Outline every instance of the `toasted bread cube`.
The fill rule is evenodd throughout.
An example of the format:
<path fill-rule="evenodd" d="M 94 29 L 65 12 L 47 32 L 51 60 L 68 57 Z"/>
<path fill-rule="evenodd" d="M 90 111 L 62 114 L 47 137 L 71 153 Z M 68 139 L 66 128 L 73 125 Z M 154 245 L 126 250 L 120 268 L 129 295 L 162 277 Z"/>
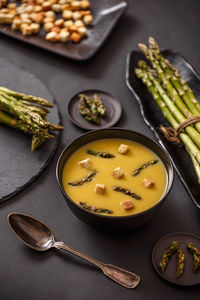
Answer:
<path fill-rule="evenodd" d="M 54 27 L 54 23 L 52 22 L 48 22 L 44 23 L 44 24 L 43 28 L 45 32 L 50 32 L 53 27 Z"/>
<path fill-rule="evenodd" d="M 44 10 L 50 10 L 52 5 L 51 1 L 44 1 L 42 4 L 43 11 Z"/>
<path fill-rule="evenodd" d="M 21 25 L 22 23 L 21 19 L 17 18 L 13 20 L 12 25 L 12 29 L 15 30 L 20 30 Z"/>
<path fill-rule="evenodd" d="M 57 19 L 55 22 L 55 26 L 62 27 L 64 23 L 64 20 L 62 19 Z"/>
<path fill-rule="evenodd" d="M 69 32 L 74 33 L 72 32 L 77 32 L 77 27 L 74 25 L 73 25 L 68 28 Z"/>
<path fill-rule="evenodd" d="M 41 12 L 43 9 L 41 5 L 36 5 L 34 8 L 34 12 Z"/>
<path fill-rule="evenodd" d="M 129 150 L 129 146 L 124 144 L 121 144 L 119 147 L 118 152 L 121 154 L 127 154 Z"/>
<path fill-rule="evenodd" d="M 99 184 L 101 183 L 95 185 L 94 192 L 95 192 L 99 194 L 104 194 L 106 190 L 106 186 L 103 184 Z"/>
<path fill-rule="evenodd" d="M 1 11 L 1 13 L 5 14 L 9 13 L 9 9 L 7 8 L 2 8 Z"/>
<path fill-rule="evenodd" d="M 37 34 L 38 33 L 40 29 L 40 25 L 36 23 L 32 23 L 30 26 L 33 34 Z"/>
<path fill-rule="evenodd" d="M 29 19 L 29 14 L 27 13 L 24 13 L 20 14 L 20 16 L 22 20 L 27 19 Z"/>
<path fill-rule="evenodd" d="M 78 27 L 84 27 L 84 23 L 80 20 L 76 20 L 74 23 L 75 26 Z"/>
<path fill-rule="evenodd" d="M 93 21 L 93 19 L 92 15 L 87 15 L 83 17 L 83 20 L 86 25 L 91 25 Z"/>
<path fill-rule="evenodd" d="M 64 27 L 69 28 L 75 23 L 71 20 L 66 21 L 64 23 Z"/>
<path fill-rule="evenodd" d="M 43 22 L 44 23 L 54 22 L 56 20 L 52 17 L 44 17 Z"/>
<path fill-rule="evenodd" d="M 81 35 L 79 33 L 75 32 L 73 32 L 70 37 L 70 38 L 74 43 L 78 43 L 80 41 L 81 37 Z"/>
<path fill-rule="evenodd" d="M 72 9 L 77 10 L 81 8 L 81 2 L 79 1 L 72 1 L 70 4 L 72 8 Z"/>
<path fill-rule="evenodd" d="M 78 164 L 83 168 L 90 169 L 91 167 L 91 162 L 90 158 L 88 158 L 86 159 L 81 161 L 80 160 Z"/>
<path fill-rule="evenodd" d="M 69 38 L 70 34 L 67 30 L 62 29 L 59 35 L 61 43 L 62 42 L 67 42 Z"/>
<path fill-rule="evenodd" d="M 12 9 L 17 7 L 16 3 L 8 3 L 7 6 L 7 8 Z M 1 1 L 0 0 L 0 2 L 1 2 Z"/>
<path fill-rule="evenodd" d="M 62 17 L 67 20 L 70 20 L 72 17 L 72 11 L 68 10 L 63 10 Z"/>
<path fill-rule="evenodd" d="M 35 0 L 36 3 L 40 5 L 41 4 L 45 1 L 43 0 Z"/>
<path fill-rule="evenodd" d="M 116 167 L 118 168 L 115 168 L 112 172 L 113 177 L 116 179 L 120 179 L 124 176 L 124 172 L 120 167 Z"/>
<path fill-rule="evenodd" d="M 44 13 L 42 12 L 38 12 L 40 13 L 32 13 L 30 14 L 30 18 L 35 22 L 40 24 L 41 23 L 43 22 L 44 17 Z"/>
<path fill-rule="evenodd" d="M 55 19 L 56 15 L 54 11 L 50 10 L 45 13 L 45 17 L 49 17 Z"/>
<path fill-rule="evenodd" d="M 60 0 L 57 2 L 61 5 L 64 5 L 68 3 L 68 0 Z"/>
<path fill-rule="evenodd" d="M 133 202 L 130 200 L 125 200 L 121 202 L 122 207 L 126 210 L 130 210 L 134 208 Z"/>
<path fill-rule="evenodd" d="M 143 184 L 146 188 L 150 188 L 154 186 L 155 184 L 155 182 L 149 177 L 145 177 L 143 180 Z"/>
<path fill-rule="evenodd" d="M 32 22 L 28 17 L 27 19 L 23 19 L 22 22 L 22 23 L 30 25 Z"/>
<path fill-rule="evenodd" d="M 84 9 L 88 9 L 90 6 L 90 2 L 86 0 L 82 0 L 84 1 L 81 1 L 81 8 Z"/>
<path fill-rule="evenodd" d="M 79 20 L 82 18 L 82 14 L 80 12 L 76 11 L 72 13 L 72 18 L 74 21 Z"/>
<path fill-rule="evenodd" d="M 91 11 L 89 10 L 84 10 L 80 11 L 80 12 L 82 16 L 82 17 L 87 15 L 91 15 Z"/>
<path fill-rule="evenodd" d="M 83 37 L 87 35 L 87 29 L 84 27 L 78 27 L 77 30 L 78 33 Z"/>
<path fill-rule="evenodd" d="M 58 13 L 62 11 L 62 6 L 59 4 L 53 4 L 52 7 L 51 7 L 54 12 Z"/>
<path fill-rule="evenodd" d="M 25 36 L 32 35 L 32 30 L 30 25 L 24 24 L 24 27 L 23 25 L 22 23 L 21 29 L 22 35 L 27 35 Z"/>
<path fill-rule="evenodd" d="M 12 24 L 12 23 L 14 16 L 10 14 L 1 14 L 0 12 L 0 24 Z"/>
<path fill-rule="evenodd" d="M 28 5 L 25 9 L 26 13 L 30 13 L 34 11 L 34 6 L 32 5 Z"/>
<path fill-rule="evenodd" d="M 47 33 L 47 35 L 45 37 L 46 40 L 53 42 L 58 42 L 59 40 L 59 34 L 55 32 L 51 32 Z"/>
<path fill-rule="evenodd" d="M 51 32 L 53 32 L 60 33 L 61 29 L 60 27 L 56 26 L 55 26 L 51 28 Z"/>

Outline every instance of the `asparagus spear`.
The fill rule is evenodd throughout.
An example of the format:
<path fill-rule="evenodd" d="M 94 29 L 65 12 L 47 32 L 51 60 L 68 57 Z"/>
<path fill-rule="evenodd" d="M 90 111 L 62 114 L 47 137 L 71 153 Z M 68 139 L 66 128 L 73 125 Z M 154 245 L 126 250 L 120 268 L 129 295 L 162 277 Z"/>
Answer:
<path fill-rule="evenodd" d="M 79 205 L 83 208 L 92 212 L 98 213 L 111 214 L 113 213 L 113 211 L 108 209 L 103 208 L 99 208 L 92 206 L 87 205 L 85 202 L 79 202 Z"/>
<path fill-rule="evenodd" d="M 38 135 L 33 135 L 31 149 L 32 153 L 33 152 L 43 144 L 46 140 L 46 138 Z"/>
<path fill-rule="evenodd" d="M 168 249 L 165 250 L 162 256 L 161 260 L 159 264 L 159 267 L 162 273 L 164 273 L 164 271 L 165 271 L 170 257 L 177 251 L 179 246 L 179 242 L 175 241 L 173 241 Z"/>
<path fill-rule="evenodd" d="M 182 250 L 180 249 L 178 249 L 177 252 L 177 259 L 176 274 L 176 278 L 180 278 L 183 274 L 184 270 L 184 254 Z"/>
<path fill-rule="evenodd" d="M 81 95 L 79 102 L 79 110 L 82 116 L 87 120 L 96 124 L 100 124 L 100 120 L 98 116 L 92 113 L 86 104 L 84 99 Z"/>
<path fill-rule="evenodd" d="M 200 114 L 200 111 L 196 105 L 194 104 L 198 103 L 196 99 L 195 102 L 187 93 L 186 91 L 184 86 L 187 85 L 179 73 L 178 70 L 171 66 L 171 65 L 168 60 L 167 60 L 161 55 L 159 47 L 155 40 L 151 36 L 149 39 L 150 48 L 154 57 L 159 64 L 161 68 L 165 73 L 166 77 L 169 79 L 179 95 L 189 109 L 193 116 L 198 115 Z M 175 70 L 171 71 L 172 67 Z"/>
<path fill-rule="evenodd" d="M 94 94 L 93 99 L 93 100 L 96 105 L 99 118 L 100 117 L 105 117 L 107 111 L 100 98 L 98 94 Z"/>
<path fill-rule="evenodd" d="M 196 255 L 200 256 L 200 251 L 193 245 L 194 244 L 190 242 L 189 244 L 188 242 L 187 248 L 192 254 L 196 254 Z"/>
<path fill-rule="evenodd" d="M 141 199 L 141 197 L 133 192 L 134 191 L 129 190 L 129 189 L 118 186 L 114 186 L 113 189 L 115 191 L 120 192 L 126 195 L 136 199 L 139 200 Z"/>
<path fill-rule="evenodd" d="M 146 168 L 151 165 L 157 164 L 158 162 L 158 160 L 150 160 L 152 161 L 147 161 L 149 162 L 145 163 L 134 171 L 133 170 L 132 176 L 134 176 L 138 175 L 141 171 L 142 170 Z"/>
<path fill-rule="evenodd" d="M 33 112 L 38 113 L 44 120 L 49 112 L 49 110 L 47 110 L 47 109 L 43 107 L 37 106 L 26 101 L 20 101 L 21 104 L 25 105 L 27 109 Z"/>
<path fill-rule="evenodd" d="M 74 182 L 69 182 L 68 184 L 72 186 L 79 186 L 84 184 L 85 183 L 92 181 L 92 179 L 96 176 L 97 172 L 96 170 L 95 170 L 91 172 L 85 177 L 84 177 L 81 179 Z"/>
<path fill-rule="evenodd" d="M 167 68 L 166 70 L 167 72 L 170 71 L 178 81 L 182 87 L 183 89 L 186 93 L 191 102 L 194 103 L 199 112 L 200 112 L 200 105 L 193 92 L 189 86 L 187 84 L 184 79 L 180 76 L 179 71 L 169 62 L 170 61 L 166 59 L 161 55 L 160 54 L 161 64 L 164 63 L 164 68 L 165 68 L 167 64 Z M 155 53 L 159 56 L 160 50 L 157 43 L 155 41 L 151 47 L 152 43 L 152 38 L 150 38 L 150 46 L 154 52 Z"/>
<path fill-rule="evenodd" d="M 108 152 L 99 152 L 89 149 L 87 149 L 87 153 L 91 155 L 96 156 L 103 158 L 113 158 L 116 156 Z"/>
<path fill-rule="evenodd" d="M 85 102 L 87 106 L 90 110 L 92 114 L 98 117 L 98 112 L 97 107 L 93 99 L 88 96 L 84 94 L 80 94 L 79 97 L 83 99 L 84 99 Z"/>
<path fill-rule="evenodd" d="M 26 95 L 22 93 L 16 92 L 8 89 L 4 87 L 0 87 L 0 91 L 7 94 L 8 95 L 12 96 L 18 99 L 28 101 L 28 102 L 40 104 L 40 105 L 48 107 L 53 107 L 53 105 L 47 100 L 40 97 L 36 97 L 31 95 Z"/>
<path fill-rule="evenodd" d="M 10 115 L 2 111 L 0 111 L 0 123 L 4 124 L 10 127 L 18 129 L 26 133 L 28 133 L 32 134 L 32 132 L 28 125 L 23 123 L 22 122 L 22 121 L 16 119 Z"/>

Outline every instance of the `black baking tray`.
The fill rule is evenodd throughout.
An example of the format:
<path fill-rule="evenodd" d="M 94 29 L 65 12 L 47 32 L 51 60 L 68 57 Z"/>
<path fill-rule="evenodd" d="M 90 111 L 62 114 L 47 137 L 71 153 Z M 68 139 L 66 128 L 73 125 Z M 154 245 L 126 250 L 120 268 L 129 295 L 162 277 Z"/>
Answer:
<path fill-rule="evenodd" d="M 75 44 L 71 42 L 63 43 L 60 42 L 56 43 L 49 42 L 45 40 L 45 32 L 41 30 L 39 34 L 30 36 L 23 36 L 20 32 L 12 30 L 10 25 L 0 25 L 0 32 L 9 36 L 27 43 L 44 49 L 75 60 L 86 60 L 92 57 L 102 45 L 105 41 L 111 32 L 113 28 L 119 19 L 126 9 L 128 5 L 127 0 L 103 0 L 99 1 L 95 0 L 90 0 L 91 4 L 91 10 L 94 18 L 93 25 L 87 27 L 88 31 L 88 36 L 84 39 L 82 39 L 79 43 Z"/>

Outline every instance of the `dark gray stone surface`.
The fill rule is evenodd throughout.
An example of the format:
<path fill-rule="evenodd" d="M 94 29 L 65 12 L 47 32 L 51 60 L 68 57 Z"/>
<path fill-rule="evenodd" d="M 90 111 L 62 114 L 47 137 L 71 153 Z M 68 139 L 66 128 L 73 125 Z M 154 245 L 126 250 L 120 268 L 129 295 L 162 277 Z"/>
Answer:
<path fill-rule="evenodd" d="M 168 199 L 151 222 L 137 231 L 123 235 L 104 233 L 82 223 L 70 212 L 57 186 L 55 175 L 55 168 L 58 157 L 65 145 L 83 132 L 66 118 L 65 109 L 66 102 L 79 90 L 94 88 L 106 90 L 118 98 L 123 106 L 123 114 L 118 126 L 133 129 L 154 138 L 151 132 L 142 119 L 138 105 L 136 101 L 126 86 L 125 79 L 125 65 L 127 52 L 136 49 L 138 41 L 146 41 L 149 35 L 155 36 L 162 48 L 170 48 L 183 54 L 186 59 L 200 72 L 199 50 L 200 46 L 199 32 L 200 24 L 199 18 L 200 0 L 154 0 L 150 1 L 130 0 L 128 10 L 119 22 L 103 47 L 90 61 L 83 63 L 74 62 L 13 40 L 0 35 L 0 55 L 29 70 L 44 82 L 56 98 L 61 112 L 62 122 L 66 129 L 61 135 L 60 144 L 52 162 L 37 180 L 11 200 L 1 204 L 0 209 L 0 299 L 5 300 L 52 300 L 56 299 L 79 300 L 100 300 L 104 299 L 127 300 L 131 299 L 144 300 L 167 300 L 172 299 L 189 300 L 199 300 L 200 286 L 185 288 L 175 286 L 161 279 L 154 271 L 151 260 L 151 254 L 153 247 L 158 240 L 165 235 L 174 232 L 188 232 L 199 235 L 200 231 L 200 215 L 177 176 Z M 54 229 L 57 240 L 62 240 L 74 247 L 106 262 L 114 264 L 140 274 L 142 281 L 139 287 L 134 290 L 128 290 L 119 286 L 105 277 L 96 269 L 78 259 L 60 251 L 52 251 L 45 253 L 37 253 L 27 248 L 18 241 L 8 227 L 6 217 L 10 211 L 18 211 L 26 213 L 40 219 Z"/>
<path fill-rule="evenodd" d="M 33 180 L 37 178 L 44 168 L 47 166 L 55 152 L 58 142 L 58 133 L 55 134 L 55 138 L 43 144 L 43 146 L 33 153 L 31 151 L 31 141 L 32 137 L 6 126 L 0 125 L 0 199 L 0 203 L 8 199 L 30 184 Z M 53 103 L 53 100 L 52 96 L 42 82 L 32 74 L 18 67 L 1 57 L 0 60 L 0 82 L 2 86 L 24 93 L 43 97 Z M 56 106 L 55 106 L 49 115 L 48 119 L 51 123 L 58 124 L 59 120 L 58 110 Z"/>

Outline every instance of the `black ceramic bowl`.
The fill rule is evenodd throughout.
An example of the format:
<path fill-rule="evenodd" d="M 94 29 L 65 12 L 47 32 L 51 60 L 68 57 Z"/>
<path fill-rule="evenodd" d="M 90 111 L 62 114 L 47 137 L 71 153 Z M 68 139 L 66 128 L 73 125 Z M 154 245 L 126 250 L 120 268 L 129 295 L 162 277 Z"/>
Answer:
<path fill-rule="evenodd" d="M 106 129 L 92 131 L 88 133 L 82 135 L 76 139 L 66 147 L 60 156 L 57 164 L 56 171 L 57 180 L 58 184 L 69 207 L 74 214 L 81 220 L 86 223 L 94 225 L 103 229 L 121 230 L 125 230 L 134 229 L 141 226 L 150 220 L 152 216 L 156 213 L 165 200 L 171 188 L 173 182 L 174 174 L 172 165 L 169 157 L 167 153 L 157 144 L 152 140 L 139 133 L 135 132 L 131 130 L 116 128 L 112 128 Z M 72 153 L 82 146 L 92 141 L 107 138 L 115 138 L 126 139 L 137 142 L 147 147 L 157 154 L 162 161 L 165 167 L 167 175 L 167 179 L 166 188 L 164 193 L 162 197 L 156 205 L 145 211 L 140 213 L 127 216 L 120 216 L 118 217 L 101 215 L 90 212 L 85 210 L 72 201 L 66 193 L 63 188 L 62 179 L 62 174 L 64 165 L 67 160 Z"/>

